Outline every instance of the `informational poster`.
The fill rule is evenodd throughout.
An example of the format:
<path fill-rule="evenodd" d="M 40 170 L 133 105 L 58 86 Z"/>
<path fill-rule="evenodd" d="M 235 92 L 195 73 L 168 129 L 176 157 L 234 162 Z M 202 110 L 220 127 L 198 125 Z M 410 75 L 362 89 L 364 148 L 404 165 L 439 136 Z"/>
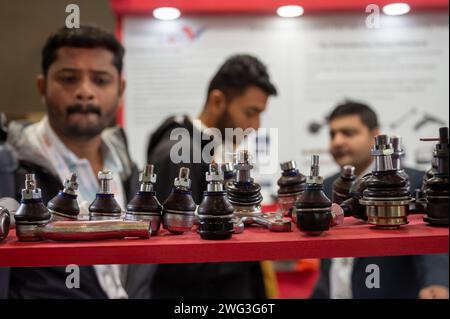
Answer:
<path fill-rule="evenodd" d="M 326 118 L 334 106 L 347 99 L 367 103 L 375 109 L 380 119 L 382 131 L 390 135 L 402 135 L 407 156 L 405 162 L 408 166 L 426 169 L 431 160 L 433 144 L 418 141 L 420 137 L 436 136 L 440 126 L 448 125 L 449 113 L 449 43 L 448 15 L 435 13 L 397 17 L 383 17 L 378 28 L 367 28 L 364 15 L 323 15 L 290 19 L 270 17 L 218 17 L 183 19 L 168 22 L 141 17 L 130 17 L 124 19 L 125 73 L 127 84 L 125 103 L 125 127 L 129 137 L 132 156 L 142 166 L 145 161 L 148 138 L 166 117 L 175 114 L 189 114 L 194 118 L 199 115 L 205 102 L 207 87 L 211 78 L 227 57 L 240 53 L 248 53 L 256 56 L 267 65 L 271 77 L 280 94 L 271 98 L 262 119 L 263 128 L 277 128 L 277 137 L 268 136 L 267 140 L 277 145 L 277 161 L 296 160 L 301 172 L 305 174 L 309 172 L 310 155 L 318 153 L 321 157 L 321 172 L 325 177 L 338 171 L 328 151 L 329 135 Z M 258 176 L 261 182 L 270 189 L 275 189 L 279 173 Z"/>

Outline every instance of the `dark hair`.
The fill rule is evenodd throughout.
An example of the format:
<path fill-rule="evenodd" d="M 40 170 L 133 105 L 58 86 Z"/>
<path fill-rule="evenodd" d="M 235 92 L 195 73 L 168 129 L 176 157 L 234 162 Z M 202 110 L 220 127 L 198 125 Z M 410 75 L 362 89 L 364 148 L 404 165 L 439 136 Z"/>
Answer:
<path fill-rule="evenodd" d="M 89 48 L 103 48 L 108 50 L 113 53 L 114 57 L 113 62 L 119 73 L 121 73 L 123 64 L 123 58 L 125 50 L 113 34 L 95 25 L 83 25 L 78 28 L 71 29 L 64 27 L 60 28 L 56 33 L 50 35 L 45 44 L 42 51 L 42 70 L 44 75 L 46 75 L 50 66 L 57 59 L 57 51 L 62 47 Z"/>
<path fill-rule="evenodd" d="M 261 89 L 269 95 L 276 95 L 277 91 L 274 85 L 270 81 L 268 73 L 265 65 L 255 57 L 248 55 L 234 55 L 227 59 L 214 76 L 211 81 L 208 88 L 208 96 L 211 91 L 216 89 L 223 92 L 227 100 L 230 100 L 237 96 L 241 95 L 250 86 L 255 86 Z"/>
<path fill-rule="evenodd" d="M 360 103 L 353 101 L 345 101 L 344 103 L 337 106 L 331 113 L 328 117 L 328 122 L 330 122 L 334 119 L 346 116 L 353 115 L 358 115 L 360 118 L 363 124 L 371 130 L 375 129 L 379 127 L 378 119 L 376 114 L 368 105 Z"/>

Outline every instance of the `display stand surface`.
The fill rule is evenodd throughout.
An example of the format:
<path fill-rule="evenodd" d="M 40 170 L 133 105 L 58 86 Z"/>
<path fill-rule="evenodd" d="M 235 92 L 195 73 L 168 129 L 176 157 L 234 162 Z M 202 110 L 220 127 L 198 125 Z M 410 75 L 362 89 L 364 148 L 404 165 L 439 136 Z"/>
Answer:
<path fill-rule="evenodd" d="M 149 239 L 130 239 L 81 242 L 55 242 L 45 241 L 30 243 L 19 242 L 13 229 L 5 241 L 0 242 L 0 267 L 57 266 L 72 264 L 82 265 L 101 264 L 151 264 L 240 261 L 271 260 L 281 260 L 305 258 L 384 256 L 449 253 L 449 228 L 432 227 L 423 222 L 423 215 L 410 215 L 408 224 L 397 230 L 381 230 L 353 218 L 346 218 L 343 225 L 334 228 L 318 237 L 307 236 L 299 231 L 293 223 L 292 232 L 277 233 L 255 226 L 248 226 L 242 234 L 233 235 L 231 239 L 219 241 L 202 240 L 195 231 L 181 235 L 173 235 L 162 229 L 160 234 Z"/>

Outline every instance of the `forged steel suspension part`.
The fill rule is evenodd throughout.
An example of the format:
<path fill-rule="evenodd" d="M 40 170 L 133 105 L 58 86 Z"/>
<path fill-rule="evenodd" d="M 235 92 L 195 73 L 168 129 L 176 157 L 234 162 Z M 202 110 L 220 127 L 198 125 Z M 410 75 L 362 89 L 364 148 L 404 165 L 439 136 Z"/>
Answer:
<path fill-rule="evenodd" d="M 191 188 L 191 181 L 189 177 L 190 172 L 189 168 L 182 167 L 179 172 L 179 176 L 175 178 L 173 190 L 163 204 L 163 228 L 168 230 L 174 234 L 181 234 L 185 232 L 191 231 L 195 221 L 195 215 L 196 205 L 192 197 Z"/>
<path fill-rule="evenodd" d="M 426 216 L 423 220 L 433 226 L 449 226 L 449 127 L 443 127 L 439 129 L 439 138 L 421 139 L 423 141 L 436 141 L 438 142 L 435 147 L 435 155 L 437 162 L 437 170 L 432 178 L 426 180 L 425 185 Z"/>
<path fill-rule="evenodd" d="M 47 207 L 52 215 L 52 220 L 77 220 L 80 210 L 77 200 L 77 196 L 76 192 L 78 188 L 77 178 L 76 174 L 72 174 L 70 179 L 66 179 L 64 182 L 64 189 L 57 194 L 54 198 L 47 203 Z"/>
<path fill-rule="evenodd" d="M 89 214 L 90 220 L 112 220 L 121 218 L 122 209 L 115 199 L 111 189 L 111 183 L 113 178 L 111 172 L 107 170 L 98 172 L 98 176 L 100 187 L 95 199 L 89 207 Z"/>
<path fill-rule="evenodd" d="M 319 236 L 325 231 L 329 230 L 333 220 L 332 207 L 332 201 L 324 194 L 323 178 L 319 173 L 319 155 L 312 155 L 311 170 L 306 182 L 306 188 L 299 198 L 296 203 L 297 222 L 297 226 L 300 231 L 304 232 L 308 235 L 315 236 Z"/>
<path fill-rule="evenodd" d="M 241 221 L 244 225 L 256 224 L 275 232 L 283 232 L 291 230 L 291 222 L 288 220 L 283 218 L 282 214 L 276 213 L 262 213 L 261 208 L 261 203 L 263 199 L 261 193 L 261 186 L 255 182 L 251 176 L 250 172 L 253 167 L 250 163 L 250 156 L 248 150 L 241 150 L 237 156 L 237 163 L 235 164 L 236 176 L 236 180 L 232 183 L 227 184 L 227 195 L 230 202 L 234 208 L 234 214 L 236 219 Z"/>
<path fill-rule="evenodd" d="M 0 241 L 4 240 L 8 235 L 10 227 L 11 222 L 10 215 L 9 211 L 5 208 L 1 206 L 0 207 Z"/>
<path fill-rule="evenodd" d="M 295 203 L 299 196 L 304 192 L 306 184 L 306 177 L 300 173 L 296 166 L 296 161 L 289 161 L 280 164 L 282 174 L 277 183 L 279 187 L 278 192 L 278 203 L 279 211 L 285 216 L 291 217 L 294 222 L 296 222 Z"/>
<path fill-rule="evenodd" d="M 42 240 L 36 234 L 36 229 L 40 226 L 45 225 L 50 222 L 51 214 L 45 205 L 43 204 L 41 190 L 36 186 L 35 174 L 25 174 L 25 187 L 22 191 L 22 197 L 20 205 L 15 215 L 16 227 L 16 234 L 20 241 L 37 241 Z"/>
<path fill-rule="evenodd" d="M 406 176 L 393 167 L 392 156 L 394 150 L 387 135 L 382 134 L 375 137 L 375 144 L 372 150 L 372 154 L 375 159 L 375 168 L 371 176 L 367 178 L 365 182 L 367 187 L 363 192 L 363 197 L 359 201 L 361 205 L 365 206 L 368 223 L 382 229 L 396 229 L 408 223 L 407 218 L 409 211 L 409 206 L 411 202 L 411 198 L 409 188 L 409 180 Z"/>
<path fill-rule="evenodd" d="M 144 170 L 140 175 L 139 181 L 141 182 L 139 190 L 127 206 L 126 220 L 143 220 L 151 222 L 152 235 L 157 235 L 159 231 L 162 218 L 162 210 L 163 208 L 156 196 L 156 192 L 153 190 L 153 186 L 156 182 L 157 177 L 154 173 L 154 166 L 150 164 L 145 166 Z"/>
<path fill-rule="evenodd" d="M 107 239 L 118 239 L 128 237 L 149 238 L 151 232 L 149 223 L 117 220 L 91 221 L 79 221 L 72 218 L 64 220 L 50 221 L 51 217 L 51 213 L 44 205 L 42 201 L 41 190 L 36 185 L 34 174 L 26 174 L 25 189 L 22 190 L 22 198 L 21 203 L 15 215 L 17 234 L 19 241 L 39 241 L 43 240 L 66 241 L 94 240 Z"/>
<path fill-rule="evenodd" d="M 215 163 L 211 163 L 209 166 L 209 172 L 206 173 L 206 180 L 208 183 L 202 202 L 198 208 L 199 227 L 198 230 L 202 239 L 213 240 L 229 239 L 232 235 L 234 227 L 233 224 L 233 213 L 234 209 L 227 197 L 227 193 L 223 188 L 224 176 L 221 167 Z"/>
<path fill-rule="evenodd" d="M 340 176 L 333 182 L 332 189 L 332 202 L 340 205 L 343 202 L 351 197 L 350 190 L 354 184 L 356 179 L 355 171 L 355 167 L 350 165 L 345 165 L 342 169 Z"/>

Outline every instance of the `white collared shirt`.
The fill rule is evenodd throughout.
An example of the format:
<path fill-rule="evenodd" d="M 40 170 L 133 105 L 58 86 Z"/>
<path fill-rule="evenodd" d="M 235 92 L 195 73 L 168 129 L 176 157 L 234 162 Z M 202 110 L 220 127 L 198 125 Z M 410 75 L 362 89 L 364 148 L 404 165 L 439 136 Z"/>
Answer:
<path fill-rule="evenodd" d="M 330 274 L 330 299 L 353 299 L 352 286 L 352 277 L 354 262 L 355 259 L 351 257 L 346 257 L 342 258 L 333 258 L 331 261 Z M 373 162 L 362 174 L 358 176 L 358 179 L 373 171 Z"/>
<path fill-rule="evenodd" d="M 88 160 L 78 158 L 73 152 L 68 149 L 51 128 L 47 116 L 43 120 L 25 129 L 24 134 L 28 135 L 33 145 L 36 146 L 45 158 L 47 158 L 53 169 L 57 174 L 62 184 L 66 178 L 70 177 L 72 173 L 76 173 L 78 177 L 78 200 L 80 208 L 80 214 L 79 218 L 86 218 L 88 214 L 88 207 L 94 200 L 99 187 L 97 175 L 93 170 Z M 129 298 L 124 288 L 121 281 L 121 277 L 120 265 L 93 265 L 100 285 L 110 299 Z M 123 166 L 115 150 L 107 141 L 103 139 L 102 148 L 104 168 L 109 170 L 113 173 L 112 190 L 117 201 L 122 208 L 126 205 L 125 200 L 125 195 L 119 174 L 123 170 Z"/>

